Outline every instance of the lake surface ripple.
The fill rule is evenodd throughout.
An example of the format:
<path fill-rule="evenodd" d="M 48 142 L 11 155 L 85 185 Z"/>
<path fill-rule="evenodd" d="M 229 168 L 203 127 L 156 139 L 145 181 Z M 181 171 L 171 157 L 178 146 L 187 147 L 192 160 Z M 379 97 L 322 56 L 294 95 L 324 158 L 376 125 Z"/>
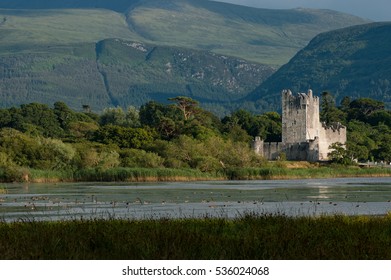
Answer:
<path fill-rule="evenodd" d="M 281 180 L 249 181 L 227 181 L 172 183 L 72 183 L 50 184 L 0 184 L 0 218 L 4 221 L 59 220 L 71 219 L 110 218 L 139 219 L 214 217 L 233 218 L 250 213 L 261 214 L 283 214 L 293 216 L 308 216 L 330 214 L 363 215 L 384 215 L 391 211 L 391 178 L 345 178 L 341 179 Z"/>

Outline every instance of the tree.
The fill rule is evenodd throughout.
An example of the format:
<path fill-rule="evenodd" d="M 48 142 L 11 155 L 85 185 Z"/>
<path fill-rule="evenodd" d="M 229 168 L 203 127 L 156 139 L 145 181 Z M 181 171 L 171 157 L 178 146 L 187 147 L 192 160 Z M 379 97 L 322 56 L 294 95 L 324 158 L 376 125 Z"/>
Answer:
<path fill-rule="evenodd" d="M 340 105 L 340 110 L 341 110 L 346 113 L 347 113 L 350 107 L 351 99 L 349 96 L 346 96 L 342 98 Z"/>
<path fill-rule="evenodd" d="M 137 110 L 137 108 L 133 106 L 129 106 L 127 109 L 126 114 L 126 126 L 133 127 L 140 127 L 140 121 L 139 110 Z"/>
<path fill-rule="evenodd" d="M 142 126 L 148 126 L 155 129 L 160 135 L 162 139 L 171 139 L 180 134 L 181 127 L 183 127 L 183 120 L 182 116 L 178 112 L 178 108 L 161 104 L 154 101 L 151 101 L 140 107 L 140 122 Z"/>
<path fill-rule="evenodd" d="M 358 98 L 360 99 L 353 100 L 350 104 L 349 115 L 349 119 L 356 119 L 366 121 L 369 116 L 375 112 L 386 109 L 385 108 L 385 106 L 384 102 L 379 101 L 369 98 Z"/>
<path fill-rule="evenodd" d="M 179 96 L 174 98 L 170 98 L 167 100 L 173 101 L 176 103 L 176 107 L 183 113 L 183 116 L 185 120 L 189 120 L 195 113 L 199 111 L 199 106 L 198 108 L 199 102 L 189 97 Z"/>
<path fill-rule="evenodd" d="M 321 96 L 321 103 L 320 120 L 326 124 L 326 125 L 330 125 L 334 123 L 344 123 L 345 121 L 345 114 L 339 109 L 335 106 L 335 101 L 332 95 L 328 92 L 323 92 Z"/>
<path fill-rule="evenodd" d="M 346 149 L 342 143 L 338 142 L 335 143 L 331 144 L 329 147 L 332 151 L 328 153 L 328 156 L 331 161 L 335 163 L 346 165 L 350 165 L 354 163 L 350 154 Z"/>
<path fill-rule="evenodd" d="M 74 111 L 73 111 L 63 102 L 55 102 L 54 105 L 54 112 L 57 117 L 58 120 L 62 129 L 66 130 L 69 128 L 69 124 L 77 120 L 77 117 Z"/>
<path fill-rule="evenodd" d="M 100 128 L 95 134 L 94 139 L 100 143 L 109 144 L 113 144 L 117 145 L 121 148 L 142 148 L 149 145 L 153 141 L 154 137 L 153 132 L 150 131 L 143 128 L 130 128 L 112 125 L 107 125 Z"/>
<path fill-rule="evenodd" d="M 126 116 L 122 108 L 121 107 L 118 107 L 114 108 L 108 108 L 104 109 L 103 114 L 100 115 L 100 119 L 99 121 L 100 125 L 104 126 L 105 125 L 112 125 L 125 126 L 126 120 Z"/>
<path fill-rule="evenodd" d="M 47 105 L 43 104 L 35 103 L 31 103 L 29 104 L 24 104 L 20 106 L 21 110 L 21 115 L 23 116 L 23 120 L 25 124 L 30 124 L 36 126 L 38 131 L 42 133 L 43 136 L 48 137 L 59 137 L 63 135 L 63 130 L 57 117 L 53 109 L 50 109 Z"/>

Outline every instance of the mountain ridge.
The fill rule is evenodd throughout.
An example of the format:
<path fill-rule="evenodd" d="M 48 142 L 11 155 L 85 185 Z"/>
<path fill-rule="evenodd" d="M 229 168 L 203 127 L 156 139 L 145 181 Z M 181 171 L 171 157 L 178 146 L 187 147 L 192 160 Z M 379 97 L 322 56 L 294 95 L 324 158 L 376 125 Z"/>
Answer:
<path fill-rule="evenodd" d="M 34 9 L 30 13 L 31 17 L 34 11 L 45 11 L 45 13 L 69 9 L 76 9 L 80 15 L 85 12 L 86 21 L 79 18 L 71 19 L 69 23 L 62 21 L 61 28 L 65 28 L 72 23 L 79 23 L 80 28 L 87 24 L 87 20 L 95 20 L 87 13 L 88 9 L 106 9 L 114 11 L 119 15 L 109 14 L 106 18 L 125 16 L 129 31 L 121 31 L 124 35 L 118 35 L 117 29 L 118 25 L 111 28 L 114 32 L 113 36 L 99 38 L 95 41 L 110 38 L 122 38 L 160 45 L 175 46 L 211 51 L 256 62 L 279 66 L 284 64 L 300 49 L 305 46 L 312 37 L 321 32 L 347 26 L 368 22 L 358 17 L 334 11 L 326 10 L 299 9 L 281 10 L 254 8 L 231 4 L 206 0 L 169 0 L 165 1 L 151 0 L 119 0 L 115 1 L 101 0 L 73 0 L 69 1 L 59 0 L 32 0 L 28 1 L 18 0 L 14 1 L 0 0 L 0 9 L 30 9 Z M 102 15 L 98 24 L 110 26 Z M 44 32 L 51 32 L 48 26 L 44 26 Z M 52 21 L 52 25 L 56 26 L 56 22 Z M 95 12 L 103 14 L 103 11 Z"/>
<path fill-rule="evenodd" d="M 391 92 L 389 86 L 391 74 L 391 54 L 388 48 L 391 44 L 391 22 L 379 22 L 345 28 L 320 34 L 313 39 L 305 48 L 300 51 L 287 63 L 265 81 L 245 99 L 258 102 L 259 110 L 279 109 L 278 104 L 274 101 L 279 98 L 281 90 L 289 88 L 296 92 L 301 92 L 311 88 L 318 94 L 327 91 L 333 94 L 338 104 L 345 95 L 351 98 L 369 97 L 384 101 L 389 108 L 391 104 Z M 267 105 L 271 103 L 276 104 L 273 108 Z"/>

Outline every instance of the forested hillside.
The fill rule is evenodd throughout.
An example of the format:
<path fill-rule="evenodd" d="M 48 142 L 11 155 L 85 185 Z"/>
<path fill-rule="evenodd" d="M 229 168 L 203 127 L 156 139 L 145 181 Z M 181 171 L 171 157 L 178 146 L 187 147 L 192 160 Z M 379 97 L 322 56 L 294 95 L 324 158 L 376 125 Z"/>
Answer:
<path fill-rule="evenodd" d="M 228 112 L 228 108 L 234 107 L 233 103 L 244 96 L 274 72 L 270 66 L 253 63 L 208 52 L 180 48 L 156 46 L 117 39 L 100 41 L 96 44 L 87 43 L 47 48 L 36 47 L 31 53 L 17 53 L 6 56 L 0 56 L 0 96 L 3 107 L 39 101 L 51 104 L 61 99 L 73 108 L 81 110 L 82 105 L 89 105 L 93 111 L 100 111 L 107 107 L 118 106 L 125 108 L 130 105 L 140 106 L 150 100 L 166 102 L 169 97 L 180 95 L 186 95 L 201 101 L 205 107 L 214 107 L 214 111 L 222 115 Z"/>
<path fill-rule="evenodd" d="M 282 67 L 250 95 L 247 100 L 255 101 L 257 110 L 277 110 L 280 105 L 279 101 L 281 89 L 289 88 L 296 92 L 303 92 L 310 88 L 316 93 L 321 94 L 324 90 L 332 93 L 338 104 L 346 95 L 351 98 L 368 97 L 384 101 L 387 107 L 391 106 L 391 90 L 390 86 L 391 76 L 391 54 L 390 50 L 391 42 L 391 22 L 361 25 L 324 33 L 316 37 L 287 64 Z"/>
<path fill-rule="evenodd" d="M 334 11 L 298 9 L 290 10 L 275 10 L 259 9 L 205 0 L 140 0 L 136 1 L 124 0 L 89 0 L 71 1 L 59 0 L 47 1 L 43 0 L 13 1 L 0 0 L 0 95 L 2 107 L 32 102 L 42 102 L 50 105 L 59 100 L 66 102 L 72 109 L 78 109 L 87 104 L 94 112 L 110 106 L 138 106 L 150 100 L 165 101 L 170 97 L 181 95 L 197 99 L 206 108 L 222 116 L 242 105 L 237 101 L 245 100 L 248 93 L 253 91 L 282 64 L 286 62 L 314 36 L 324 31 L 366 22 L 362 19 Z M 244 108 L 254 107 L 251 100 Z"/>

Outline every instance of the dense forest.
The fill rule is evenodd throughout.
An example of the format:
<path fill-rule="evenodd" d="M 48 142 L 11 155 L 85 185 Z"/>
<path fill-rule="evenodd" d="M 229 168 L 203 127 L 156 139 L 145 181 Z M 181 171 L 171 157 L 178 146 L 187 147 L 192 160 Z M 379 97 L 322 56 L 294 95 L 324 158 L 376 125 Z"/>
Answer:
<path fill-rule="evenodd" d="M 260 136 L 267 141 L 279 141 L 281 137 L 281 116 L 275 112 L 256 115 L 244 110 L 239 110 L 221 119 L 199 107 L 198 102 L 188 97 L 176 97 L 169 100 L 169 104 L 163 104 L 153 101 L 148 102 L 138 109 L 130 107 L 125 110 L 121 108 L 108 108 L 101 114 L 92 113 L 88 105 L 84 105 L 80 113 L 70 109 L 64 102 L 56 102 L 52 108 L 44 104 L 32 103 L 0 110 L 0 178 L 4 181 L 27 180 L 32 170 L 44 170 L 48 172 L 65 172 L 70 180 L 81 172 L 90 172 L 136 168 L 182 170 L 194 170 L 200 173 L 224 174 L 228 170 L 239 168 L 258 168 L 269 163 L 251 151 L 250 143 L 254 136 Z M 366 98 L 351 100 L 346 96 L 340 106 L 336 106 L 332 95 L 326 92 L 322 96 L 322 120 L 328 123 L 340 122 L 348 126 L 348 141 L 346 150 L 336 145 L 334 151 L 331 155 L 333 161 L 344 164 L 353 164 L 353 159 L 385 161 L 391 161 L 391 112 L 387 110 L 382 102 Z"/>
<path fill-rule="evenodd" d="M 384 102 L 387 108 L 391 108 L 390 83 L 391 70 L 389 66 L 391 62 L 391 54 L 388 47 L 391 43 L 391 22 L 381 22 L 354 26 L 323 33 L 313 38 L 307 46 L 300 51 L 287 63 L 248 96 L 247 101 L 255 101 L 254 107 L 258 110 L 278 110 L 281 88 L 289 88 L 294 92 L 310 88 L 315 92 L 320 93 L 325 90 L 332 92 L 339 104 L 345 95 L 354 99 L 365 97 L 373 98 Z"/>

